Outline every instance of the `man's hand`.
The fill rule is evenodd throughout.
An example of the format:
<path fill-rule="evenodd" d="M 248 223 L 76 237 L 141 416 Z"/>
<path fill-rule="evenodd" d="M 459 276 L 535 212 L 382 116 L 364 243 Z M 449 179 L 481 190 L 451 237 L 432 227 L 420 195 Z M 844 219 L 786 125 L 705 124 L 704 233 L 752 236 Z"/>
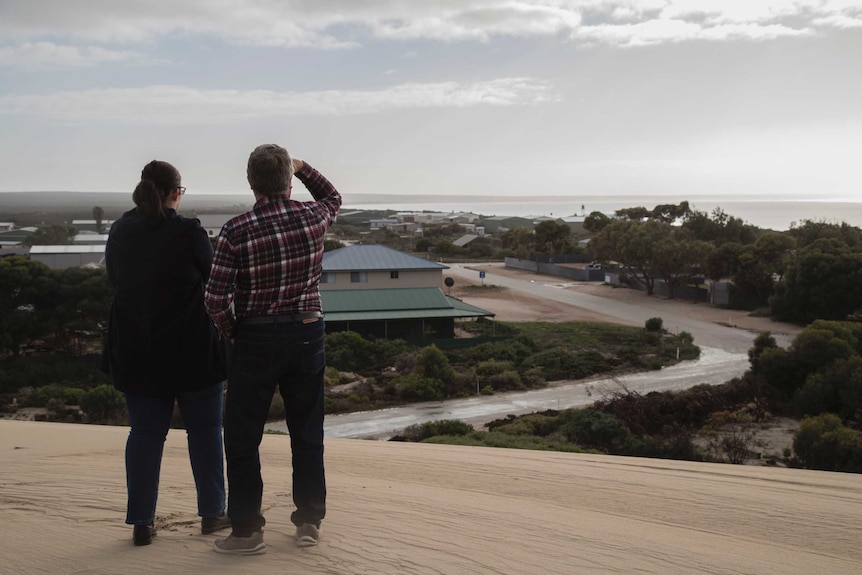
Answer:
<path fill-rule="evenodd" d="M 304 164 L 305 163 L 301 160 L 296 158 L 292 158 L 292 162 L 294 173 L 295 173 L 299 171 L 303 168 Z"/>

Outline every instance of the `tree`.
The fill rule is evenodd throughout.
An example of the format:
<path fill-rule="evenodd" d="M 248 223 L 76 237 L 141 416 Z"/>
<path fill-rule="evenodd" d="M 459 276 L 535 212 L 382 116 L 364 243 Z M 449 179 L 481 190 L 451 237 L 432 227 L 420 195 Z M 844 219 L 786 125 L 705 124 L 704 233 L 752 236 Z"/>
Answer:
<path fill-rule="evenodd" d="M 605 228 L 612 220 L 602 212 L 594 211 L 589 214 L 585 219 L 583 225 L 585 230 L 589 232 L 596 233 Z"/>
<path fill-rule="evenodd" d="M 73 226 L 65 225 L 52 225 L 45 227 L 41 227 L 32 235 L 25 240 L 24 244 L 28 246 L 37 245 L 66 245 L 71 243 L 73 239 L 77 234 L 77 230 Z"/>
<path fill-rule="evenodd" d="M 756 239 L 754 246 L 759 259 L 762 263 L 764 267 L 764 271 L 770 275 L 775 274 L 779 276 L 783 276 L 792 254 L 796 247 L 796 241 L 792 236 L 784 233 L 774 232 L 768 232 Z"/>
<path fill-rule="evenodd" d="M 619 220 L 607 226 L 592 239 L 589 245 L 589 250 L 594 259 L 604 261 L 615 261 L 625 270 L 643 283 L 649 296 L 654 293 L 656 253 L 655 247 L 670 235 L 671 225 L 652 220 L 645 221 Z"/>
<path fill-rule="evenodd" d="M 691 213 L 688 201 L 684 201 L 679 204 L 664 204 L 655 206 L 650 215 L 650 218 L 667 223 L 674 223 L 676 220 L 684 218 Z"/>
<path fill-rule="evenodd" d="M 41 263 L 19 256 L 11 256 L 0 259 L 0 349 L 16 354 L 25 342 L 44 333 L 46 318 L 56 303 L 56 288 L 55 277 L 51 269 Z"/>
<path fill-rule="evenodd" d="M 839 240 L 853 251 L 862 251 L 862 229 L 845 223 L 835 224 L 810 220 L 805 220 L 800 223 L 793 222 L 787 234 L 795 239 L 798 247 L 803 248 L 822 238 Z"/>
<path fill-rule="evenodd" d="M 759 234 L 759 229 L 738 218 L 729 215 L 717 206 L 710 215 L 697 211 L 689 211 L 684 217 L 682 226 L 692 231 L 697 239 L 710 242 L 714 245 L 719 246 L 729 242 L 733 242 L 745 245 L 753 243 Z"/>
<path fill-rule="evenodd" d="M 721 245 L 710 253 L 707 259 L 707 276 L 712 280 L 716 281 L 734 276 L 738 267 L 739 254 L 743 251 L 744 245 L 734 242 L 728 242 Z"/>
<path fill-rule="evenodd" d="M 568 245 L 571 228 L 563 222 L 552 220 L 545 220 L 538 224 L 534 230 L 535 238 L 535 243 L 538 250 L 545 250 L 549 257 L 551 263 L 553 263 L 555 254 L 564 252 Z"/>
<path fill-rule="evenodd" d="M 104 211 L 102 207 L 98 206 L 94 206 L 92 209 L 92 214 L 94 219 L 96 223 L 96 231 L 101 234 L 103 231 L 103 223 Z"/>
<path fill-rule="evenodd" d="M 534 234 L 529 230 L 522 226 L 518 226 L 503 233 L 502 238 L 503 247 L 514 251 L 515 254 L 518 259 L 528 259 L 533 250 L 535 238 Z"/>
<path fill-rule="evenodd" d="M 694 239 L 691 232 L 681 228 L 671 227 L 668 234 L 652 247 L 655 253 L 653 260 L 655 269 L 664 281 L 667 287 L 669 300 L 674 298 L 674 291 L 677 286 L 688 282 L 692 276 L 705 270 L 709 254 L 714 250 L 713 246 L 709 243 Z"/>
<path fill-rule="evenodd" d="M 814 417 L 807 417 L 803 419 L 793 441 L 793 448 L 798 458 L 806 468 L 833 471 L 856 472 L 862 472 L 862 434 L 844 426 L 838 416 L 831 414 L 825 414 Z"/>
<path fill-rule="evenodd" d="M 862 307 L 862 292 L 859 288 L 862 277 L 862 252 L 855 252 L 842 240 L 835 238 L 820 238 L 798 250 L 795 258 L 788 264 L 784 280 L 776 286 L 774 295 L 770 302 L 771 313 L 777 320 L 807 323 L 817 319 L 843 320 Z"/>

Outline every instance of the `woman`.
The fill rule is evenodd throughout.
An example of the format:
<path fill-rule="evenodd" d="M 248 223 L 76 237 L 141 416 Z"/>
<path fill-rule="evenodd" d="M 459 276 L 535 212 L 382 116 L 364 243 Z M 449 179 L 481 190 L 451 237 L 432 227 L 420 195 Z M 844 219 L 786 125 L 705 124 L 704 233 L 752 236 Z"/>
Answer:
<path fill-rule="evenodd" d="M 134 545 L 149 545 L 156 533 L 154 523 L 163 447 L 177 402 L 187 434 L 189 452 L 197 493 L 202 532 L 211 533 L 231 525 L 225 515 L 225 497 L 222 428 L 222 409 L 225 363 L 219 337 L 204 308 L 203 289 L 210 272 L 213 252 L 210 240 L 197 219 L 184 218 L 176 213 L 185 191 L 178 170 L 168 162 L 154 160 L 145 166 L 132 196 L 136 207 L 122 215 L 111 227 L 105 257 L 108 275 L 115 290 L 105 352 L 105 364 L 113 385 L 125 394 L 131 427 L 126 446 L 126 471 L 128 498 L 126 523 L 133 525 Z"/>

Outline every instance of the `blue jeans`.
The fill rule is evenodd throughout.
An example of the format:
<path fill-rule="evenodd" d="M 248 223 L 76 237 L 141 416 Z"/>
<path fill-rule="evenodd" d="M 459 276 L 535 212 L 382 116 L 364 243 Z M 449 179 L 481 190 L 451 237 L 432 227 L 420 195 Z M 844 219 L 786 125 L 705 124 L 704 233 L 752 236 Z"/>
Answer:
<path fill-rule="evenodd" d="M 177 393 L 175 397 L 157 398 L 125 394 L 131 426 L 125 452 L 128 499 L 126 523 L 136 525 L 150 524 L 154 521 L 158 493 L 160 470 L 164 444 L 170 426 L 175 400 L 179 407 L 187 434 L 188 448 L 197 494 L 198 514 L 202 517 L 216 517 L 225 511 L 224 456 L 222 436 L 222 409 L 224 384 L 220 383 L 198 391 Z"/>
<path fill-rule="evenodd" d="M 228 511 L 236 536 L 248 536 L 265 523 L 261 513 L 263 487 L 259 448 L 276 385 L 283 397 L 292 453 L 292 494 L 296 508 L 290 519 L 296 525 L 307 523 L 318 525 L 325 515 L 326 490 L 323 457 L 323 430 L 324 408 L 323 379 L 325 367 L 325 327 L 322 319 L 312 323 L 250 325 L 240 326 L 232 351 L 229 370 L 225 412 L 225 446 L 229 492 Z"/>

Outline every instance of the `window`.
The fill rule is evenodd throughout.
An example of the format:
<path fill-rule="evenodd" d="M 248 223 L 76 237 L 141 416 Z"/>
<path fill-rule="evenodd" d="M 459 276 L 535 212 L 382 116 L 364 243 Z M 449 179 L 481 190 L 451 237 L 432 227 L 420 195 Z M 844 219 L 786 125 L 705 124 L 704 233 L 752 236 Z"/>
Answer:
<path fill-rule="evenodd" d="M 350 279 L 351 283 L 367 283 L 367 272 L 351 272 Z"/>
<path fill-rule="evenodd" d="M 336 274 L 333 272 L 323 272 L 321 276 L 320 283 L 323 284 L 336 284 Z"/>
<path fill-rule="evenodd" d="M 390 272 L 390 279 L 398 279 L 399 277 L 399 271 L 395 270 L 391 271 Z"/>

